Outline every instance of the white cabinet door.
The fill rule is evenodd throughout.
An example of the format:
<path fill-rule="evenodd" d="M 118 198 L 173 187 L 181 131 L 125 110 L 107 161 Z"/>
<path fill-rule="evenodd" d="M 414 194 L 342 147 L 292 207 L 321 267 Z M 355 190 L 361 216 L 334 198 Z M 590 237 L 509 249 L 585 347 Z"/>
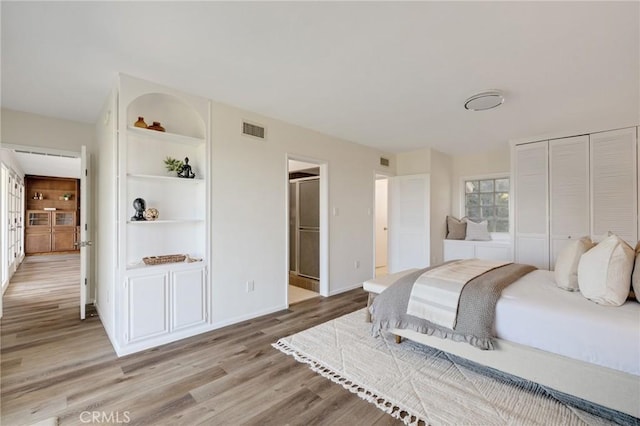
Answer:
<path fill-rule="evenodd" d="M 568 241 L 590 235 L 589 168 L 589 139 L 587 135 L 560 139 L 549 141 L 550 232 L 550 266 L 553 270 L 558 253 Z"/>
<path fill-rule="evenodd" d="M 613 232 L 634 247 L 637 240 L 637 210 L 638 206 L 636 164 L 637 159 L 636 148 L 636 128 L 628 128 L 613 131 L 591 134 L 590 139 L 591 163 L 591 231 L 592 239 L 599 242 L 609 232 Z"/>
<path fill-rule="evenodd" d="M 131 343 L 141 340 L 155 337 L 169 333 L 169 278 L 167 273 L 162 272 L 151 274 L 131 276 L 126 279 L 126 299 L 125 303 L 127 328 L 124 341 Z"/>
<path fill-rule="evenodd" d="M 172 273 L 171 285 L 172 307 L 172 331 L 176 331 L 185 328 L 202 324 L 207 321 L 207 299 L 205 271 L 204 269 L 176 271 Z"/>
<path fill-rule="evenodd" d="M 390 178 L 388 191 L 389 225 L 389 233 L 388 272 L 393 273 L 412 268 L 422 268 L 430 265 L 430 207 L 429 203 L 430 197 L 430 182 L 429 175 L 408 175 Z"/>
<path fill-rule="evenodd" d="M 529 144 L 516 146 L 514 158 L 514 194 L 515 242 L 515 261 L 519 263 L 530 264 L 542 269 L 548 269 L 549 265 L 548 194 L 548 141 L 542 141 Z"/>

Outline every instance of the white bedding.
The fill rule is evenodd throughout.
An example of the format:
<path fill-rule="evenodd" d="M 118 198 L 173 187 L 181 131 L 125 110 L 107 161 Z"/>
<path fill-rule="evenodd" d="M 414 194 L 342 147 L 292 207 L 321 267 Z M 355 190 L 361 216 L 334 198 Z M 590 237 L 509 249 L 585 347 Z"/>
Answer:
<path fill-rule="evenodd" d="M 495 333 L 498 338 L 632 374 L 640 376 L 640 303 L 628 300 L 623 306 L 617 307 L 601 306 L 584 298 L 579 292 L 569 292 L 556 287 L 552 271 L 536 270 L 526 275 L 505 289 L 496 306 Z"/>

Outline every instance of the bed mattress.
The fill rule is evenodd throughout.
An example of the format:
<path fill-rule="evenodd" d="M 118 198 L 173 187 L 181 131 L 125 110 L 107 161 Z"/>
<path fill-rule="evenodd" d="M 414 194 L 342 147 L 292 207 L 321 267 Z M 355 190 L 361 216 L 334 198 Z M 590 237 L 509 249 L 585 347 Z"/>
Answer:
<path fill-rule="evenodd" d="M 640 376 L 640 303 L 632 300 L 619 307 L 608 307 L 599 305 L 586 299 L 578 292 L 568 292 L 555 286 L 553 271 L 536 270 L 526 275 L 505 289 L 496 306 L 495 329 L 496 337 L 512 342 L 536 348 L 557 354 Z"/>

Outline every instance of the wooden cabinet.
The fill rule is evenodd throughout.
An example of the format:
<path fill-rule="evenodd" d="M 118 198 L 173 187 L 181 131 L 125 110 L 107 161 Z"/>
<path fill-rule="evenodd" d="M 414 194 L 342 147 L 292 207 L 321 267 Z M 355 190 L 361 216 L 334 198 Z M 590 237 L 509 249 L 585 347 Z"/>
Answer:
<path fill-rule="evenodd" d="M 78 179 L 60 178 L 29 175 L 25 177 L 26 205 L 27 211 L 25 221 L 25 252 L 30 254 L 61 251 L 73 251 L 78 249 L 76 245 L 78 239 L 76 233 L 79 217 L 79 202 L 80 196 Z"/>
<path fill-rule="evenodd" d="M 77 239 L 76 211 L 52 211 L 28 210 L 27 215 L 25 233 L 25 249 L 27 254 L 42 253 L 56 251 L 72 251 L 77 249 L 76 245 Z"/>
<path fill-rule="evenodd" d="M 79 179 L 26 175 L 25 180 L 26 202 L 28 210 L 41 210 L 45 208 L 54 208 L 58 210 L 79 210 Z"/>

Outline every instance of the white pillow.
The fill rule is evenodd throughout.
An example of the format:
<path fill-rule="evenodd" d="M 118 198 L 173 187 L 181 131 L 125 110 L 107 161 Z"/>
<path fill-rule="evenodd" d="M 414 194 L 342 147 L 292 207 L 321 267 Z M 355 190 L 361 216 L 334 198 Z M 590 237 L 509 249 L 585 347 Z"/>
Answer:
<path fill-rule="evenodd" d="M 620 306 L 625 302 L 629 294 L 632 273 L 635 257 L 635 252 L 630 246 L 616 235 L 612 235 L 601 242 L 581 256 L 578 268 L 578 278 L 579 288 L 583 296 L 599 304 L 609 306 Z"/>
<path fill-rule="evenodd" d="M 470 220 L 467 220 L 466 236 L 464 240 L 487 241 L 492 239 L 488 231 L 488 223 L 486 220 L 479 223 L 474 222 Z"/>
<path fill-rule="evenodd" d="M 634 269 L 632 275 L 632 287 L 636 300 L 640 303 L 640 240 L 636 247 L 635 264 Z"/>
<path fill-rule="evenodd" d="M 579 291 L 578 278 L 578 267 L 581 256 L 595 245 L 588 236 L 580 239 L 568 242 L 560 252 L 556 260 L 554 275 L 557 286 L 565 290 L 572 291 Z"/>

